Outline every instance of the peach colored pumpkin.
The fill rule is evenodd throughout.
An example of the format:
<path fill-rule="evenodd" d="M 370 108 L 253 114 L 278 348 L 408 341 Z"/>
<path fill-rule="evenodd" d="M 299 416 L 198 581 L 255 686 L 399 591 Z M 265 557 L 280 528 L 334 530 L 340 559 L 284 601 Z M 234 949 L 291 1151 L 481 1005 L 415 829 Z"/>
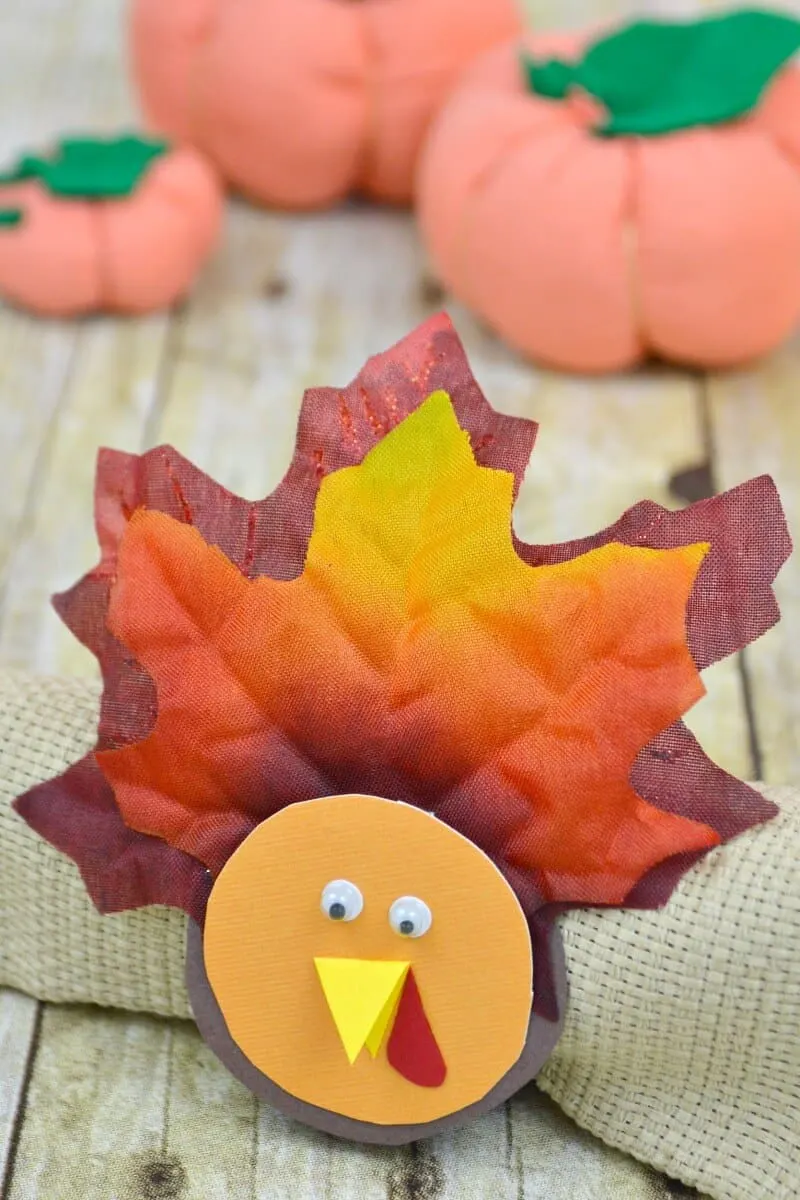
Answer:
<path fill-rule="evenodd" d="M 291 209 L 325 206 L 356 190 L 393 203 L 409 201 L 417 152 L 430 119 L 467 63 L 494 43 L 521 31 L 515 0 L 132 0 L 131 49 L 135 75 L 146 116 L 153 128 L 203 149 L 233 187 L 264 203 Z"/>
<path fill-rule="evenodd" d="M 421 159 L 417 187 L 421 223 L 432 260 L 444 284 L 512 345 L 537 361 L 569 370 L 595 372 L 624 368 L 651 355 L 704 367 L 726 367 L 758 357 L 785 339 L 800 318 L 800 72 L 790 65 L 777 74 L 754 113 L 726 124 L 683 130 L 657 137 L 599 138 L 590 128 L 597 114 L 587 96 L 559 103 L 528 91 L 519 64 L 523 47 L 537 57 L 577 61 L 590 37 L 585 34 L 534 37 L 495 48 L 472 66 L 435 121 Z"/>
<path fill-rule="evenodd" d="M 100 200 L 73 199 L 51 194 L 37 179 L 0 186 L 0 210 L 21 209 L 25 216 L 17 227 L 0 229 L 0 296 L 41 315 L 71 316 L 89 312 L 142 313 L 171 305 L 185 294 L 217 239 L 222 215 L 223 191 L 213 171 L 193 149 L 172 149 L 153 162 L 130 195 L 124 198 Z"/>

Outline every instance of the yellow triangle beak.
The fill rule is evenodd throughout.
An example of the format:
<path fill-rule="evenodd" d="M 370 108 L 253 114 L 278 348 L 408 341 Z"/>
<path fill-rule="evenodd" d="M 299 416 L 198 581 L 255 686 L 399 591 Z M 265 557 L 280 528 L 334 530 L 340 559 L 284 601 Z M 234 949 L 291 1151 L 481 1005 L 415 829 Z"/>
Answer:
<path fill-rule="evenodd" d="M 377 1055 L 397 1006 L 410 963 L 390 961 L 317 957 L 314 961 L 324 994 L 349 1061 L 352 1065 L 365 1045 L 373 1057 Z"/>

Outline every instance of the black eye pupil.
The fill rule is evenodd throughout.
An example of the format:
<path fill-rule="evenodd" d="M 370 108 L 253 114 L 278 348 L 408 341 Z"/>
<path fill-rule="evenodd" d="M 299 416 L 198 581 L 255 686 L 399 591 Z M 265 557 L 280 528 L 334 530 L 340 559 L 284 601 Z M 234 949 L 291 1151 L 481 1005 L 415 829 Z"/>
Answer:
<path fill-rule="evenodd" d="M 404 919 L 400 922 L 399 929 L 400 933 L 407 936 L 413 934 L 415 928 L 413 920 L 408 919 Z"/>
<path fill-rule="evenodd" d="M 331 919 L 338 921 L 344 919 L 346 915 L 345 905 L 341 901 L 336 901 L 330 905 L 328 912 Z"/>

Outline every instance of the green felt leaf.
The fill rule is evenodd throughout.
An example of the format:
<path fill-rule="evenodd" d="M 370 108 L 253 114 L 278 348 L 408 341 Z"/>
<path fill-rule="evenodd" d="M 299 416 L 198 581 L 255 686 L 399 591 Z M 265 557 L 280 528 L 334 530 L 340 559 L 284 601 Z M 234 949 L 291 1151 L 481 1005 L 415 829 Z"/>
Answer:
<path fill-rule="evenodd" d="M 753 10 L 744 10 L 683 22 L 639 20 L 591 44 L 580 62 L 540 61 L 525 56 L 523 66 L 530 90 L 553 99 L 562 99 L 573 89 L 582 89 L 598 100 L 609 114 L 607 120 L 595 131 L 602 135 L 656 135 L 701 125 L 713 125 L 738 118 L 753 109 L 776 72 L 800 49 L 800 21 L 786 14 Z"/>
<path fill-rule="evenodd" d="M 12 170 L 0 176 L 0 185 L 35 179 L 39 180 L 52 195 L 77 199 L 105 199 L 124 198 L 132 193 L 153 161 L 168 150 L 168 142 L 126 135 L 112 139 L 88 138 L 66 138 L 61 140 L 50 156 L 24 155 Z"/>
<path fill-rule="evenodd" d="M 0 230 L 4 229 L 15 228 L 23 221 L 24 217 L 23 210 L 18 208 L 0 208 Z"/>

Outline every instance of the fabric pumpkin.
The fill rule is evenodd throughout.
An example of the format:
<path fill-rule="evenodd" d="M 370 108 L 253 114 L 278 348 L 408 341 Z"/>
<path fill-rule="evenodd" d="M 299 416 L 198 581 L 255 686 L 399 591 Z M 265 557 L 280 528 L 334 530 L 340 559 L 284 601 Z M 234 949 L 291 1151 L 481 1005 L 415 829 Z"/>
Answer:
<path fill-rule="evenodd" d="M 185 294 L 216 241 L 222 214 L 222 190 L 213 171 L 196 151 L 134 137 L 105 140 L 91 138 L 65 139 L 48 157 L 25 155 L 15 168 L 0 178 L 0 295 L 41 315 L 71 316 L 94 311 L 141 313 L 171 305 Z"/>
<path fill-rule="evenodd" d="M 768 352 L 788 335 L 800 316 L 800 71 L 785 62 L 798 45 L 798 22 L 771 14 L 744 13 L 678 25 L 644 22 L 623 31 L 615 42 L 590 33 L 528 38 L 496 48 L 474 65 L 437 118 L 422 158 L 418 180 L 421 223 L 435 267 L 448 288 L 521 352 L 546 364 L 575 371 L 608 371 L 627 367 L 651 355 L 702 367 L 727 367 Z M 663 50 L 644 60 L 662 36 L 676 40 L 674 62 Z"/>
<path fill-rule="evenodd" d="M 418 148 L 431 115 L 443 101 L 461 68 L 487 47 L 520 31 L 521 21 L 512 0 L 308 0 L 133 0 L 130 30 L 133 66 L 146 116 L 155 128 L 198 146 L 211 158 L 231 185 L 261 202 L 292 209 L 325 206 L 356 190 L 393 203 L 409 201 Z"/>

